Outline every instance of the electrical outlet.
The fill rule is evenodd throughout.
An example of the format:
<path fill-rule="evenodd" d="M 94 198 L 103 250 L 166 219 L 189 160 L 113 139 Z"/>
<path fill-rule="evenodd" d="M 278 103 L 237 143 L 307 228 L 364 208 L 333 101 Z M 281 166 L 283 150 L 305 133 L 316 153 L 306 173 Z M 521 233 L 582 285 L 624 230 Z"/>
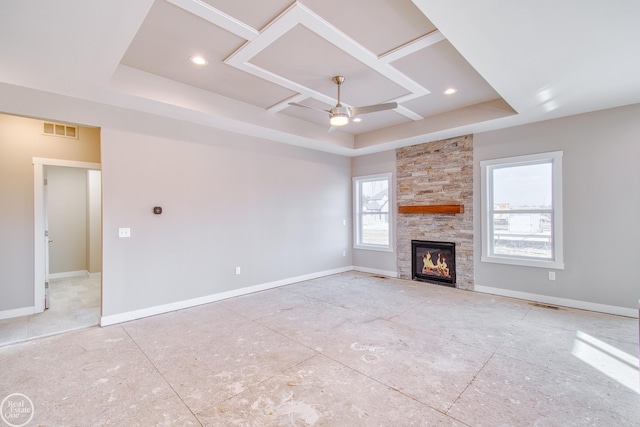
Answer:
<path fill-rule="evenodd" d="M 126 238 L 131 237 L 130 228 L 119 228 L 119 238 Z"/>
<path fill-rule="evenodd" d="M 343 257 L 346 257 L 346 251 L 343 251 Z"/>
<path fill-rule="evenodd" d="M 241 267 L 236 267 L 235 269 L 235 273 L 236 275 L 240 275 L 241 273 Z"/>
<path fill-rule="evenodd" d="M 548 273 L 549 280 L 554 280 L 556 279 L 555 274 L 556 273 L 551 271 L 549 272 Z"/>

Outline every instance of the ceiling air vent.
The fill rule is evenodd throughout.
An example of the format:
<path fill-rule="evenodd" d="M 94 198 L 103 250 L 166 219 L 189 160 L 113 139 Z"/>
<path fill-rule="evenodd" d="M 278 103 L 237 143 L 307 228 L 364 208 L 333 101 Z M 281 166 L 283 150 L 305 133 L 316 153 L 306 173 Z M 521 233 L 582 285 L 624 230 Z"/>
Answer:
<path fill-rule="evenodd" d="M 75 139 L 78 139 L 78 127 L 63 124 L 48 122 L 43 122 L 43 133 L 46 135 L 56 136 Z"/>

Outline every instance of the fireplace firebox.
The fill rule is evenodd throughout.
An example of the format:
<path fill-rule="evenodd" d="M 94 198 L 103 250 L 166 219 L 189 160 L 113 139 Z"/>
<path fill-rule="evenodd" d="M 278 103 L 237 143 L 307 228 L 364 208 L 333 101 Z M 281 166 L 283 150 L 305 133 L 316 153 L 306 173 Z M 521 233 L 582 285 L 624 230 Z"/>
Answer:
<path fill-rule="evenodd" d="M 427 282 L 454 287 L 456 282 L 455 257 L 455 243 L 417 240 L 412 240 L 412 279 Z"/>

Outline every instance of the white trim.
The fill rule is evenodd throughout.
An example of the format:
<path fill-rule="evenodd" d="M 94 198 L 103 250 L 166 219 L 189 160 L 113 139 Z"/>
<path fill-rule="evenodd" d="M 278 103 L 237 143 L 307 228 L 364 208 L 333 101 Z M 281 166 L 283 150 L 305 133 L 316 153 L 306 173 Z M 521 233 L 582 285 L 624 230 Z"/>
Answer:
<path fill-rule="evenodd" d="M 388 246 L 376 245 L 364 245 L 362 244 L 358 245 L 354 243 L 353 248 L 353 249 L 362 250 L 374 251 L 385 252 L 394 252 L 394 250 L 392 246 L 386 247 Z M 391 223 L 390 226 L 391 228 Z"/>
<path fill-rule="evenodd" d="M 562 262 L 541 260 L 530 260 L 522 258 L 512 258 L 495 255 L 489 256 L 481 255 L 481 262 L 514 265 L 518 266 L 533 267 L 541 268 L 545 269 L 549 269 L 564 270 L 564 263 Z"/>
<path fill-rule="evenodd" d="M 381 55 L 378 59 L 383 63 L 387 64 L 391 64 L 409 55 L 431 46 L 446 39 L 440 31 L 436 29 L 431 32 L 394 49 Z"/>
<path fill-rule="evenodd" d="M 35 313 L 34 307 L 32 306 L 30 307 L 26 307 L 15 309 L 6 310 L 0 311 L 0 320 L 8 319 L 18 317 L 30 315 Z"/>
<path fill-rule="evenodd" d="M 259 31 L 228 15 L 200 0 L 167 0 L 172 4 L 224 29 L 247 40 L 253 40 L 259 35 Z"/>
<path fill-rule="evenodd" d="M 55 279 L 73 277 L 89 277 L 89 274 L 87 270 L 81 270 L 79 271 L 74 271 L 55 273 L 50 273 L 49 276 L 50 279 Z"/>
<path fill-rule="evenodd" d="M 44 204 L 44 166 L 57 166 L 79 168 L 93 170 L 101 170 L 101 164 L 95 163 L 43 158 L 33 157 L 32 162 L 34 166 L 34 313 L 42 313 L 45 309 L 44 305 L 45 293 L 44 284 L 46 280 L 45 273 L 45 242 L 44 235 L 45 231 Z"/>
<path fill-rule="evenodd" d="M 92 273 L 88 273 L 88 275 L 90 279 L 101 278 L 101 272 L 96 272 Z"/>
<path fill-rule="evenodd" d="M 616 315 L 634 318 L 638 318 L 639 314 L 638 309 L 608 305 L 583 301 L 568 299 L 549 296 L 515 291 L 499 288 L 474 285 L 474 291 L 481 293 L 491 294 L 531 301 L 584 310 Z"/>
<path fill-rule="evenodd" d="M 95 170 L 101 170 L 101 164 L 99 163 L 86 162 L 65 160 L 59 159 L 54 159 L 33 157 L 31 162 L 35 165 L 48 166 L 56 166 L 77 168 Z"/>
<path fill-rule="evenodd" d="M 261 29 L 256 35 L 252 34 L 243 37 L 248 41 L 225 59 L 224 63 L 238 69 L 289 89 L 299 94 L 270 107 L 270 111 L 277 112 L 289 107 L 288 102 L 312 98 L 329 105 L 335 105 L 336 99 L 290 80 L 285 77 L 256 66 L 252 59 L 295 28 L 301 26 L 314 33 L 336 47 L 400 86 L 405 90 L 406 94 L 386 101 L 406 102 L 429 94 L 429 90 L 392 66 L 391 62 L 416 52 L 445 39 L 443 35 L 436 31 L 409 43 L 389 53 L 387 58 L 383 55 L 379 57 L 308 8 L 299 2 L 294 2 L 291 6 Z M 394 111 L 415 121 L 424 118 L 405 107 L 400 106 Z M 188 10 L 204 19 L 211 20 L 208 14 L 196 11 L 192 6 Z M 186 8 L 186 0 L 168 0 L 177 6 Z M 229 25 L 225 28 L 242 37 L 240 31 Z M 223 13 L 213 8 L 208 9 L 223 17 Z M 343 102 L 344 107 L 350 106 Z"/>
<path fill-rule="evenodd" d="M 388 277 L 397 278 L 398 276 L 397 272 L 395 271 L 391 271 L 375 269 L 370 268 L 366 267 L 354 266 L 353 269 L 355 271 L 386 276 Z"/>
<path fill-rule="evenodd" d="M 352 266 L 319 272 L 252 286 L 191 299 L 176 302 L 108 316 L 101 316 L 100 323 L 102 327 L 174 311 L 223 300 L 288 285 L 299 282 L 354 270 Z"/>

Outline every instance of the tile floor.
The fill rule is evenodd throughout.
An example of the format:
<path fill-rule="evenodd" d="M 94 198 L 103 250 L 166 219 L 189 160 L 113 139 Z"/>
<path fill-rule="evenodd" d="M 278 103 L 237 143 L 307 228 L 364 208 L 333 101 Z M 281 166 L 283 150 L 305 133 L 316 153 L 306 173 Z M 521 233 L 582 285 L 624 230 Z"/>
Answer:
<path fill-rule="evenodd" d="M 440 286 L 349 272 L 104 328 L 98 327 L 0 347 L 0 398 L 20 392 L 32 400 L 35 414 L 29 425 L 230 426 L 640 426 L 640 398 L 638 371 L 638 320 L 570 309 L 555 310 L 533 306 L 524 301 L 469 292 Z"/>
<path fill-rule="evenodd" d="M 55 279 L 50 280 L 50 308 L 41 313 L 32 315 L 0 320 L 0 346 L 84 328 L 99 325 L 100 313 L 100 278 L 83 276 Z"/>

